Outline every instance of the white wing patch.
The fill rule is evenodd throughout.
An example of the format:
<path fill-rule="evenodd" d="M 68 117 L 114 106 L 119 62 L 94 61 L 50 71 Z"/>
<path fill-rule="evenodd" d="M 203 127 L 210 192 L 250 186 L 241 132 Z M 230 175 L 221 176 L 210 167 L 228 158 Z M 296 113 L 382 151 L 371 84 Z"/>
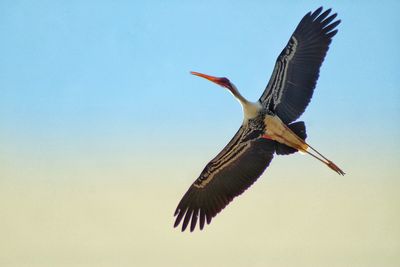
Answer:
<path fill-rule="evenodd" d="M 204 188 L 214 177 L 217 174 L 223 169 L 227 166 L 233 162 L 243 154 L 247 149 L 250 145 L 248 141 L 247 143 L 243 143 L 239 144 L 236 148 L 228 152 L 221 160 L 218 165 L 213 168 L 210 169 L 209 172 L 205 173 L 204 174 L 200 182 L 201 183 L 194 183 L 193 186 L 197 188 Z"/>
<path fill-rule="evenodd" d="M 288 67 L 290 62 L 295 54 L 297 49 L 298 43 L 297 39 L 293 35 L 289 41 L 288 45 L 281 55 L 279 59 L 273 72 L 273 79 L 270 89 L 265 91 L 265 95 L 268 95 L 267 104 L 266 106 L 268 106 L 273 98 L 274 107 L 276 107 L 281 101 L 283 94 L 284 94 L 283 90 L 286 82 L 291 82 L 286 80 L 287 76 Z M 263 95 L 262 99 L 265 97 Z"/>

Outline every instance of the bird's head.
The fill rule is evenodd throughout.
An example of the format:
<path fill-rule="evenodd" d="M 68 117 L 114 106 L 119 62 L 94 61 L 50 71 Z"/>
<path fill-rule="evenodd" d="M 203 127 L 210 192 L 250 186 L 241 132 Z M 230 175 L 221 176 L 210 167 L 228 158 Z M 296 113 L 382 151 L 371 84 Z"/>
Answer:
<path fill-rule="evenodd" d="M 233 84 L 227 78 L 223 77 L 216 77 L 192 71 L 191 74 L 204 78 L 221 86 L 226 88 L 232 92 L 235 88 Z"/>
<path fill-rule="evenodd" d="M 191 74 L 204 78 L 223 87 L 228 89 L 233 96 L 239 101 L 246 113 L 247 107 L 249 103 L 239 92 L 235 85 L 229 81 L 230 80 L 224 77 L 216 77 L 192 71 Z"/>

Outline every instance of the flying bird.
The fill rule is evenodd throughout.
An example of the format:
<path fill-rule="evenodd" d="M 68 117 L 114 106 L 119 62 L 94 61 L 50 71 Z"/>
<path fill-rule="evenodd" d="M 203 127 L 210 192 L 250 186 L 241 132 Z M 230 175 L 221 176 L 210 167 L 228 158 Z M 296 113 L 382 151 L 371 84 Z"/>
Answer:
<path fill-rule="evenodd" d="M 204 78 L 225 88 L 239 101 L 243 109 L 244 117 L 242 125 L 232 139 L 220 153 L 207 164 L 199 176 L 192 184 L 179 203 L 174 214 L 175 218 L 174 228 L 182 222 L 182 232 L 190 225 L 190 231 L 194 231 L 197 222 L 201 231 L 204 227 L 205 223 L 210 224 L 211 220 L 237 196 L 241 194 L 255 182 L 269 165 L 274 155 L 288 155 L 300 151 L 310 155 L 327 165 L 331 169 L 341 175 L 345 174 L 339 167 L 305 142 L 307 136 L 304 122 L 296 121 L 305 110 L 311 99 L 319 75 L 319 71 L 332 39 L 336 34 L 340 20 L 335 20 L 337 14 L 331 14 L 331 9 L 324 11 L 322 7 L 310 12 L 303 17 L 283 50 L 278 57 L 269 82 L 257 103 L 249 101 L 240 94 L 236 86 L 228 79 L 224 77 L 216 77 L 192 71 L 191 74 Z"/>

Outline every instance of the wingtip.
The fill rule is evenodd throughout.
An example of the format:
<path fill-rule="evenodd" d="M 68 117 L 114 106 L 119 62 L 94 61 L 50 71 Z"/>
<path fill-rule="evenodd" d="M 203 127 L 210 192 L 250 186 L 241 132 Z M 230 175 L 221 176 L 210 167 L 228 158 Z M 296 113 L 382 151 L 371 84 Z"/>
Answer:
<path fill-rule="evenodd" d="M 175 229 L 179 224 L 179 223 L 176 219 L 173 226 Z"/>
<path fill-rule="evenodd" d="M 183 224 L 182 223 L 181 232 L 184 232 L 186 230 L 187 226 L 188 225 Z"/>
<path fill-rule="evenodd" d="M 317 15 L 316 16 L 321 13 L 322 9 L 323 11 L 323 6 L 320 6 L 320 7 L 316 9 L 313 13 L 313 15 Z"/>

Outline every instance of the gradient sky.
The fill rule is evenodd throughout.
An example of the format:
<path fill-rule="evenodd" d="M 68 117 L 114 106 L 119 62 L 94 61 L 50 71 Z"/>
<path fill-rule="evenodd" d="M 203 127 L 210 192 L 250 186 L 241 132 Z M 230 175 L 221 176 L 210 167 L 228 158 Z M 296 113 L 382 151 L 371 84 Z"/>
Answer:
<path fill-rule="evenodd" d="M 400 264 L 400 155 L 400 104 L 399 1 L 250 1 L 149 1 L 141 3 L 137 1 L 0 1 L 0 204 L 0 266 L 185 266 L 290 266 L 328 266 L 392 266 Z M 229 78 L 249 100 L 257 100 L 269 79 L 275 60 L 303 15 L 320 6 L 332 7 L 342 21 L 322 67 L 317 87 L 310 105 L 301 118 L 306 122 L 309 142 L 343 168 L 347 174 L 343 179 L 309 156 L 277 157 L 259 181 L 221 213 L 205 231 L 192 234 L 182 233 L 172 228 L 174 209 L 183 194 L 205 165 L 230 139 L 242 121 L 241 107 L 226 91 L 211 83 L 189 74 L 191 70 Z"/>

